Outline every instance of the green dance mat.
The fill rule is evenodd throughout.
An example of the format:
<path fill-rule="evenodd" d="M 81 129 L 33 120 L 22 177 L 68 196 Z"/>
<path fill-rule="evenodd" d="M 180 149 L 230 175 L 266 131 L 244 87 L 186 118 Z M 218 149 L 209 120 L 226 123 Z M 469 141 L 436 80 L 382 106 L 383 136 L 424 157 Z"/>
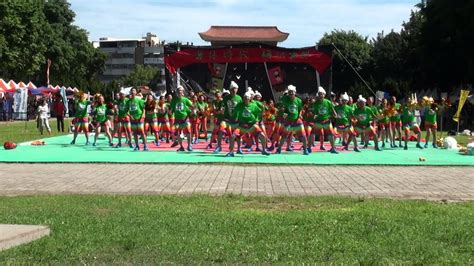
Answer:
<path fill-rule="evenodd" d="M 284 152 L 280 155 L 272 154 L 268 156 L 264 156 L 257 153 L 248 153 L 230 158 L 225 157 L 227 147 L 219 154 L 213 154 L 211 150 L 206 150 L 206 142 L 194 146 L 194 152 L 176 152 L 174 148 L 170 148 L 170 144 L 163 143 L 159 148 L 149 143 L 150 151 L 144 152 L 136 152 L 127 147 L 117 148 L 108 146 L 104 138 L 99 138 L 99 146 L 85 145 L 85 137 L 81 135 L 78 139 L 76 145 L 70 145 L 72 135 L 44 138 L 46 144 L 42 146 L 33 146 L 28 143 L 21 144 L 14 150 L 8 150 L 0 149 L 0 162 L 19 163 L 169 163 L 184 164 L 197 163 L 204 164 L 208 163 L 257 164 L 270 164 L 283 165 L 287 164 L 316 165 L 414 165 L 461 166 L 474 166 L 474 157 L 461 154 L 454 150 L 435 149 L 431 148 L 420 150 L 416 148 L 414 143 L 410 143 L 408 150 L 387 148 L 380 152 L 374 151 L 372 146 L 359 153 L 349 151 L 332 154 L 318 150 L 307 156 L 303 156 L 296 143 L 295 152 Z M 424 157 L 427 161 L 420 161 L 420 157 Z"/>

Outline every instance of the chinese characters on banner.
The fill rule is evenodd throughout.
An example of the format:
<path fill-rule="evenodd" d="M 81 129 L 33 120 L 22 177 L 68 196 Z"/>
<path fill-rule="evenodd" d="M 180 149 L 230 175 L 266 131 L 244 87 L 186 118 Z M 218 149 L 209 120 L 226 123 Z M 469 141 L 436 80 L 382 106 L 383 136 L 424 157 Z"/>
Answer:
<path fill-rule="evenodd" d="M 305 63 L 310 65 L 320 73 L 323 73 L 331 64 L 331 59 L 330 55 L 312 48 L 293 49 L 273 48 L 189 48 L 165 56 L 165 63 L 167 68 L 172 74 L 176 74 L 176 69 L 189 65 L 197 63 L 219 64 L 232 63 L 261 63 L 265 62 L 269 63 L 276 62 L 299 63 Z"/>

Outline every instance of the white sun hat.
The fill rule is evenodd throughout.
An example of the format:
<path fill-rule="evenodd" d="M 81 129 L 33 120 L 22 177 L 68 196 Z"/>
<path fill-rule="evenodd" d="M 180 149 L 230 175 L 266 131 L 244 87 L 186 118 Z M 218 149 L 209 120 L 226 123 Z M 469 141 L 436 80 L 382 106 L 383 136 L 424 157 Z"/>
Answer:
<path fill-rule="evenodd" d="M 368 101 L 361 95 L 359 95 L 359 97 L 357 101 L 360 102 L 366 103 Z"/>
<path fill-rule="evenodd" d="M 341 98 L 341 100 L 345 101 L 349 101 L 349 96 L 346 91 L 344 94 L 342 94 L 340 98 Z"/>
<path fill-rule="evenodd" d="M 251 87 L 248 87 L 246 91 L 246 92 L 250 92 L 252 96 L 252 98 L 255 94 L 255 93 Z"/>
<path fill-rule="evenodd" d="M 238 89 L 239 88 L 238 84 L 234 81 L 231 81 L 230 88 L 231 89 L 237 88 Z"/>
<path fill-rule="evenodd" d="M 253 98 L 253 92 L 251 91 L 247 91 L 244 95 L 245 98 L 249 98 L 249 99 Z"/>
<path fill-rule="evenodd" d="M 291 91 L 295 92 L 296 94 L 296 87 L 293 85 L 289 85 L 287 88 L 288 92 Z"/>
<path fill-rule="evenodd" d="M 318 94 L 321 93 L 326 94 L 326 92 L 324 88 L 320 86 L 319 86 L 318 90 Z"/>

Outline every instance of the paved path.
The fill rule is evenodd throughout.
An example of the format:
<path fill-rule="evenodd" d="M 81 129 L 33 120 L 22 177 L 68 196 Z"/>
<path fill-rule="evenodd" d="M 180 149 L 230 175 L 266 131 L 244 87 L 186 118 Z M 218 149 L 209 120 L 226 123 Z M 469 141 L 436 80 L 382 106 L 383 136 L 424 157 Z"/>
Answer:
<path fill-rule="evenodd" d="M 28 243 L 50 234 L 50 229 L 46 226 L 24 225 L 18 225 L 0 224 L 0 251 L 5 250 L 12 247 Z"/>
<path fill-rule="evenodd" d="M 73 194 L 188 194 L 195 193 L 217 195 L 228 193 L 251 195 L 343 195 L 358 196 L 425 199 L 434 200 L 474 200 L 474 167 L 396 167 L 364 166 L 291 166 L 231 165 L 172 165 L 146 164 L 142 165 L 112 164 L 0 164 L 0 195 Z"/>

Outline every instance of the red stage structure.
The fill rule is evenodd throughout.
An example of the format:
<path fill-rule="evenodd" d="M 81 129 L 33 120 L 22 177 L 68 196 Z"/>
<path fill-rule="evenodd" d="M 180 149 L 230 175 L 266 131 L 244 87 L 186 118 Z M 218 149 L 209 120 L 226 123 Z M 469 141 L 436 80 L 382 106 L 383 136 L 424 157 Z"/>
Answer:
<path fill-rule="evenodd" d="M 331 80 L 329 70 L 332 63 L 332 50 L 327 47 L 320 49 L 316 47 L 310 47 L 294 49 L 277 47 L 277 43 L 286 40 L 289 34 L 282 32 L 275 27 L 212 26 L 208 31 L 198 34 L 205 40 L 211 42 L 212 46 L 190 46 L 172 45 L 167 47 L 165 58 L 166 67 L 173 80 L 171 90 L 176 86 L 178 80 L 183 83 L 179 75 L 187 76 L 185 80 L 191 80 L 202 88 L 217 90 L 227 87 L 231 80 L 236 81 L 243 88 L 250 86 L 262 92 L 266 98 L 277 98 L 279 93 L 289 84 L 294 84 L 307 94 L 317 91 L 317 87 L 321 84 L 320 75 L 329 72 L 329 78 L 325 78 L 325 84 L 330 90 Z"/>

